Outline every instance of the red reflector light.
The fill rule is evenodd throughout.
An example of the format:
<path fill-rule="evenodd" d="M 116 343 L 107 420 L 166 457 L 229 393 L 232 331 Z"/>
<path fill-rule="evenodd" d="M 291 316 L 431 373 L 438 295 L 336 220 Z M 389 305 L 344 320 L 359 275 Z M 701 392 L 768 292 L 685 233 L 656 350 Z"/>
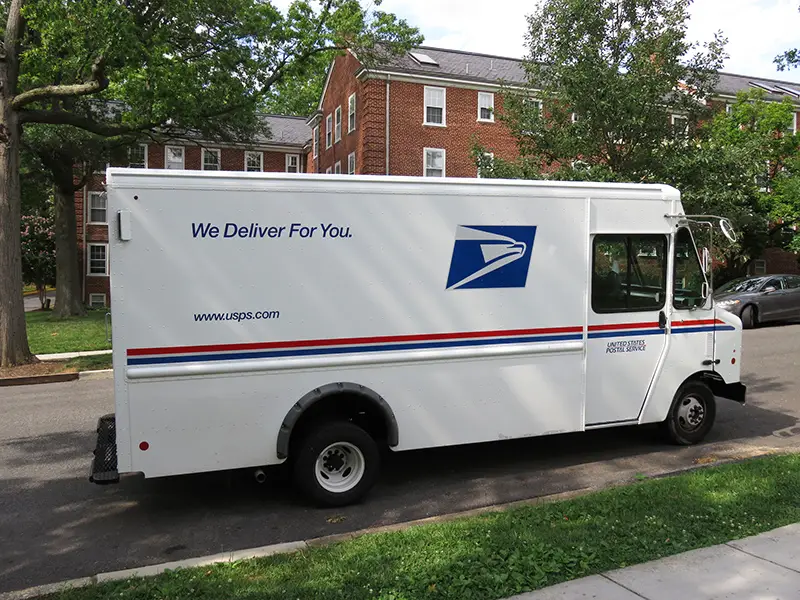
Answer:
<path fill-rule="evenodd" d="M 149 443 L 145 441 L 143 441 L 139 444 L 139 448 L 141 451 L 145 451 L 149 449 Z"/>
<path fill-rule="evenodd" d="M 736 363 L 736 359 L 734 358 L 731 359 L 731 364 L 735 364 Z"/>

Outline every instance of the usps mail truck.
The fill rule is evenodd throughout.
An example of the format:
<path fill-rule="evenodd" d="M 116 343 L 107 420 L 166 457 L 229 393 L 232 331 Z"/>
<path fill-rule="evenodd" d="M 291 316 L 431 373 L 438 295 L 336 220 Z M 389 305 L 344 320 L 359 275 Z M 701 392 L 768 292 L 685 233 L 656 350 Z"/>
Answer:
<path fill-rule="evenodd" d="M 91 481 L 116 482 L 122 473 L 143 473 L 146 478 L 251 467 L 260 478 L 264 466 L 288 463 L 297 486 L 311 499 L 327 506 L 359 501 L 377 480 L 382 453 L 581 431 L 616 426 L 659 423 L 676 444 L 699 443 L 713 426 L 717 397 L 744 402 L 746 388 L 740 383 L 741 321 L 713 304 L 703 263 L 678 191 L 668 186 L 334 175 L 154 171 L 111 168 L 107 171 L 115 410 L 100 419 Z"/>

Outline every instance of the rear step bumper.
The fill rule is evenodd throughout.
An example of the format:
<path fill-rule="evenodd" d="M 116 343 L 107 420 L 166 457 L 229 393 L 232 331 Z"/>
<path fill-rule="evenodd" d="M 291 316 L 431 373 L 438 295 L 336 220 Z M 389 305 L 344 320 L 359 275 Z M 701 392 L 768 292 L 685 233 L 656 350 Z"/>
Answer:
<path fill-rule="evenodd" d="M 89 479 L 91 483 L 102 484 L 119 483 L 119 474 L 117 468 L 116 426 L 114 414 L 107 414 L 99 419 L 97 429 L 97 442 L 92 461 Z"/>

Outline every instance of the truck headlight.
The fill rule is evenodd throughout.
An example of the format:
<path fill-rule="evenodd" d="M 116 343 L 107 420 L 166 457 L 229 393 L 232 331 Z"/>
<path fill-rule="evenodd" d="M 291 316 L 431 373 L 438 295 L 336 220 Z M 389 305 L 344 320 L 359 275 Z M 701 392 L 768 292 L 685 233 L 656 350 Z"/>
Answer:
<path fill-rule="evenodd" d="M 739 300 L 724 300 L 722 301 L 716 302 L 716 305 L 725 310 L 729 310 L 736 306 L 742 302 Z"/>

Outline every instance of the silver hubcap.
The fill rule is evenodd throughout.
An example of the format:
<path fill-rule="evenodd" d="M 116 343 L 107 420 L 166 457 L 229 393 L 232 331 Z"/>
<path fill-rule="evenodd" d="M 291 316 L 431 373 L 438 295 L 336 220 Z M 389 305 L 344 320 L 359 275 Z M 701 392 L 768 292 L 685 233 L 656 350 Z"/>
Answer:
<path fill-rule="evenodd" d="M 348 442 L 338 442 L 328 446 L 319 454 L 315 464 L 315 473 L 317 481 L 322 488 L 332 493 L 342 493 L 353 489 L 361 480 L 365 471 L 365 459 L 359 448 Z"/>
<path fill-rule="evenodd" d="M 702 425 L 706 413 L 704 404 L 697 398 L 693 396 L 688 396 L 682 400 L 678 410 L 677 418 L 679 426 L 685 431 L 694 431 Z"/>

